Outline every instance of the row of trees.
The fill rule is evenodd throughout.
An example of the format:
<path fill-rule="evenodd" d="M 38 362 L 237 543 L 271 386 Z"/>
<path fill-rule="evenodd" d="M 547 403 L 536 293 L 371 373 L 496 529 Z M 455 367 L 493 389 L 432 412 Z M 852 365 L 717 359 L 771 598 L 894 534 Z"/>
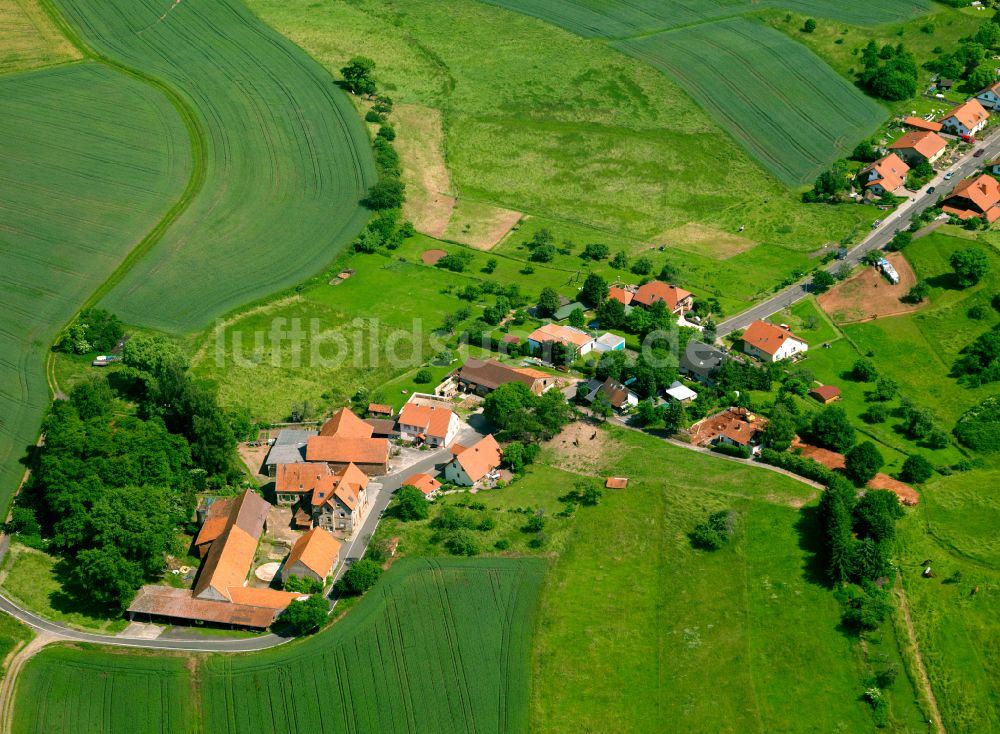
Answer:
<path fill-rule="evenodd" d="M 915 58 L 901 43 L 894 47 L 887 43 L 880 48 L 874 40 L 870 40 L 861 53 L 862 70 L 859 76 L 860 83 L 870 94 L 881 99 L 895 101 L 907 99 L 915 95 L 917 90 L 918 68 Z"/>

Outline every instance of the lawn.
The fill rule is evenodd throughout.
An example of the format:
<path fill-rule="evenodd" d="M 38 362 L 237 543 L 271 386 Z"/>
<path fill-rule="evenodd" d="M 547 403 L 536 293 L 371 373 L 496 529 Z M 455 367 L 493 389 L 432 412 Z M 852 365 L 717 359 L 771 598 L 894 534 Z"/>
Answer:
<path fill-rule="evenodd" d="M 784 186 L 761 169 L 707 114 L 699 110 L 676 83 L 639 61 L 616 52 L 603 42 L 584 39 L 537 20 L 472 0 L 318 3 L 307 0 L 250 0 L 253 10 L 335 72 L 354 54 L 366 54 L 377 62 L 377 75 L 396 102 L 428 109 L 421 122 L 441 118 L 442 133 L 432 136 L 423 125 L 409 132 L 404 121 L 398 125 L 400 149 L 406 152 L 409 133 L 418 140 L 443 140 L 443 157 L 423 156 L 434 163 L 411 182 L 467 200 L 498 206 L 551 220 L 558 239 L 577 239 L 576 226 L 597 229 L 598 242 L 622 236 L 632 240 L 631 251 L 695 220 L 726 239 L 737 233 L 750 240 L 807 250 L 848 234 L 865 216 L 859 209 L 805 206 Z M 781 278 L 765 272 L 766 287 Z M 496 28 L 503 28 L 503 44 L 496 43 Z"/>
<path fill-rule="evenodd" d="M 64 589 L 66 575 L 58 560 L 43 552 L 12 543 L 4 562 L 2 571 L 3 579 L 0 585 L 6 594 L 27 609 L 48 619 L 91 632 L 116 633 L 124 629 L 128 623 L 125 619 L 109 617 L 106 610 L 88 609 L 81 605 L 79 594 L 71 597 Z"/>
<path fill-rule="evenodd" d="M 871 134 L 885 118 L 885 110 L 840 76 L 818 56 L 785 35 L 761 23 L 740 17 L 616 43 L 615 47 L 674 77 L 701 106 L 715 116 L 726 130 L 779 179 L 794 187 L 811 181 L 834 160 L 848 154 L 859 140 Z"/>
<path fill-rule="evenodd" d="M 12 183 L 0 192 L 0 301 L 4 314 L 0 349 L 6 356 L 0 366 L 0 506 L 5 507 L 24 470 L 17 462 L 36 438 L 40 421 L 49 399 L 43 368 L 46 351 L 61 328 L 181 194 L 191 170 L 189 147 L 180 117 L 162 94 L 128 76 L 98 64 L 84 63 L 0 77 L 0 95 L 4 100 L 4 113 L 0 118 L 0 180 Z"/>
<path fill-rule="evenodd" d="M 658 440 L 618 429 L 603 471 L 631 478 L 628 490 L 607 493 L 594 511 L 579 514 L 565 551 L 556 562 L 542 598 L 541 623 L 535 640 L 532 720 L 538 732 L 572 732 L 601 730 L 731 732 L 754 731 L 874 731 L 870 715 L 860 700 L 865 672 L 859 647 L 838 630 L 839 606 L 828 588 L 814 581 L 812 489 L 785 477 L 669 447 Z M 729 546 L 713 554 L 692 549 L 686 534 L 710 512 L 727 507 L 739 514 L 738 531 Z M 893 717 L 901 725 L 920 719 L 902 675 Z"/>
<path fill-rule="evenodd" d="M 0 0 L 0 74 L 26 70 L 66 62 L 80 58 L 80 54 L 57 29 L 36 0 Z"/>
<path fill-rule="evenodd" d="M 359 203 L 375 175 L 367 134 L 350 101 L 318 64 L 287 40 L 265 26 L 237 0 L 189 0 L 171 5 L 160 0 L 53 0 L 71 28 L 97 51 L 162 83 L 185 118 L 189 134 L 194 137 L 195 174 L 181 213 L 144 244 L 144 253 L 100 301 L 130 323 L 176 332 L 205 327 L 218 315 L 300 281 L 326 266 L 359 231 L 369 214 Z"/>
<path fill-rule="evenodd" d="M 993 468 L 938 479 L 928 486 L 924 501 L 904 524 L 900 545 L 900 562 L 921 650 L 948 731 L 960 734 L 988 734 L 1000 731 L 1000 698 L 996 685 L 1000 661 L 1000 602 L 1000 554 L 995 533 L 999 520 L 994 489 L 1000 485 L 1000 472 Z M 935 577 L 922 579 L 923 562 L 929 560 Z"/>
<path fill-rule="evenodd" d="M 691 25 L 769 8 L 794 11 L 845 22 L 873 25 L 902 20 L 931 11 L 934 7 L 927 0 L 880 0 L 877 4 L 860 0 L 693 0 L 573 0 L 564 2 L 553 0 L 485 0 L 492 3 L 538 17 L 584 36 L 619 38 L 647 34 L 654 31 Z"/>
<path fill-rule="evenodd" d="M 76 734 L 80 732 L 101 732 L 105 734 L 130 734 L 138 731 L 165 734 L 190 734 L 197 719 L 197 708 L 191 704 L 195 693 L 185 659 L 175 656 L 122 653 L 92 646 L 82 647 L 54 646 L 42 650 L 26 664 L 17 680 L 13 734 Z"/>
<path fill-rule="evenodd" d="M 458 274 L 377 255 L 353 255 L 342 259 L 339 265 L 356 269 L 356 274 L 338 286 L 328 284 L 336 268 L 291 295 L 253 309 L 224 323 L 222 329 L 205 335 L 197 349 L 193 367 L 194 375 L 218 382 L 221 400 L 225 406 L 244 406 L 262 420 L 284 421 L 294 406 L 309 403 L 311 418 L 342 405 L 360 390 L 370 390 L 374 397 L 396 403 L 402 389 L 432 389 L 436 382 L 418 386 L 412 381 L 416 369 L 444 349 L 448 337 L 435 334 L 446 316 L 468 305 L 453 292 L 472 282 L 471 275 Z M 442 377 L 448 368 L 431 368 L 435 377 Z M 471 304 L 475 316 L 482 307 Z M 272 339 L 274 333 L 282 334 L 278 342 Z M 300 329 L 300 338 L 291 335 Z"/>

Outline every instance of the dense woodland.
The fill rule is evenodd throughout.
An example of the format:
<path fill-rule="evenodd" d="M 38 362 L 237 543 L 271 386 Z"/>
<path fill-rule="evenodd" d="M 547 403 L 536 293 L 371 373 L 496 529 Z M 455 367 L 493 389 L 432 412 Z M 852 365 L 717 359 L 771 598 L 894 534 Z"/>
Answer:
<path fill-rule="evenodd" d="M 190 379 L 185 358 L 175 346 L 158 338 L 135 336 L 125 345 L 122 370 L 75 387 L 67 400 L 55 400 L 43 424 L 45 440 L 30 461 L 32 475 L 18 499 L 8 530 L 17 531 L 25 542 L 42 546 L 73 563 L 66 591 L 86 590 L 86 599 L 113 611 L 127 606 L 137 588 L 162 574 L 166 554 L 186 555 L 188 540 L 182 533 L 193 516 L 197 491 L 240 482 L 235 453 L 236 442 L 229 417 L 219 408 L 213 390 Z"/>

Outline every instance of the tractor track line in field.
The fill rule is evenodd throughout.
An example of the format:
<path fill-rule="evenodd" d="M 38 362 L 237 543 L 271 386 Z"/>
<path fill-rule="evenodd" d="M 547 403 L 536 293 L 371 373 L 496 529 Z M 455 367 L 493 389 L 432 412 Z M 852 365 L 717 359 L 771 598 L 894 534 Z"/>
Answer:
<path fill-rule="evenodd" d="M 918 642 L 906 593 L 901 581 L 897 581 L 894 590 L 902 615 L 903 623 L 913 651 L 914 673 L 925 697 L 930 710 L 931 722 L 936 734 L 946 734 L 939 708 L 923 659 Z"/>
<path fill-rule="evenodd" d="M 152 228 L 129 252 L 111 274 L 90 296 L 67 323 L 71 323 L 80 312 L 95 305 L 122 280 L 135 264 L 155 246 L 169 228 L 192 203 L 204 185 L 207 173 L 206 136 L 194 109 L 179 92 L 163 81 L 112 59 L 90 47 L 81 35 L 77 33 L 50 0 L 39 0 L 40 5 L 58 29 L 82 55 L 84 60 L 90 60 L 107 66 L 154 88 L 164 95 L 180 116 L 187 130 L 191 145 L 192 169 L 187 185 L 179 198 Z M 52 380 L 50 388 L 59 389 Z"/>

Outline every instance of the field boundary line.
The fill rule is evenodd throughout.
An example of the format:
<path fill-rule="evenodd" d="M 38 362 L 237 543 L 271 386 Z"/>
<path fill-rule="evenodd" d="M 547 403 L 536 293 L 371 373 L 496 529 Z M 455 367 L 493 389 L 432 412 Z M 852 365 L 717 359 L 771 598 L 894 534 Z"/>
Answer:
<path fill-rule="evenodd" d="M 50 0 L 39 0 L 39 4 L 58 29 L 83 56 L 84 61 L 89 60 L 102 64 L 153 88 L 161 93 L 178 113 L 188 133 L 191 157 L 191 171 L 187 185 L 178 199 L 140 241 L 133 247 L 110 275 L 91 295 L 76 312 L 63 328 L 77 318 L 80 312 L 93 306 L 102 299 L 163 236 L 167 230 L 187 209 L 203 187 L 207 174 L 206 136 L 196 112 L 180 93 L 168 84 L 152 76 L 114 60 L 91 47 L 63 16 Z"/>
<path fill-rule="evenodd" d="M 45 632 L 39 632 L 33 639 L 29 641 L 10 658 L 9 666 L 0 684 L 0 730 L 8 733 L 13 731 L 15 695 L 19 674 L 25 663 L 47 644 L 57 641 L 57 638 Z"/>

